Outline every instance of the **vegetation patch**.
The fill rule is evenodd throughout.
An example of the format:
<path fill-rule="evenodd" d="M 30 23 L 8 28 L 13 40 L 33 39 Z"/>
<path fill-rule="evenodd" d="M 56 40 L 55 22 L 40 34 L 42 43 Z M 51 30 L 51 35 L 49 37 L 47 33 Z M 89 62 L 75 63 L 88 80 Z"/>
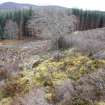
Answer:
<path fill-rule="evenodd" d="M 105 105 L 105 102 L 99 102 L 95 105 Z"/>
<path fill-rule="evenodd" d="M 58 60 L 53 59 L 55 58 L 50 58 L 42 62 L 36 67 L 31 70 L 27 70 L 26 68 L 16 76 L 14 77 L 8 78 L 5 83 L 5 85 L 2 91 L 0 89 L 0 96 L 1 100 L 0 105 L 2 105 L 1 103 L 5 101 L 3 100 L 10 100 L 14 97 L 18 95 L 23 95 L 28 92 L 34 87 L 37 86 L 41 87 L 41 86 L 45 87 L 46 93 L 45 98 L 51 102 L 52 101 L 56 101 L 55 86 L 60 85 L 62 85 L 64 81 L 70 79 L 74 81 L 78 80 L 81 77 L 85 75 L 93 72 L 99 69 L 104 67 L 105 66 L 105 62 L 104 60 L 100 60 L 92 59 L 86 56 L 79 54 L 81 53 L 74 53 L 76 54 L 69 53 L 71 54 L 66 54 L 61 58 Z M 2 104 L 5 105 L 11 105 L 7 102 L 6 104 Z M 79 104 L 77 105 L 81 105 L 83 104 Z"/>

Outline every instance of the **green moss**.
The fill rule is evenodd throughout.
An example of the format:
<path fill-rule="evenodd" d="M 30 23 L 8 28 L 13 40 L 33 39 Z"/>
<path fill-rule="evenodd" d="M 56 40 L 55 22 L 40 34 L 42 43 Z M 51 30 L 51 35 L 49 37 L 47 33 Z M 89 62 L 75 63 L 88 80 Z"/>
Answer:
<path fill-rule="evenodd" d="M 105 105 L 105 102 L 99 102 L 95 105 Z"/>
<path fill-rule="evenodd" d="M 42 62 L 36 67 L 31 70 L 27 70 L 26 68 L 21 72 L 20 73 L 17 77 L 12 77 L 6 81 L 6 86 L 5 84 L 4 91 L 2 92 L 0 92 L 0 99 L 2 100 L 7 98 L 8 100 L 8 97 L 15 97 L 13 96 L 24 94 L 31 90 L 34 86 L 41 86 L 48 87 L 50 91 L 46 92 L 46 98 L 47 96 L 49 100 L 54 100 L 56 95 L 55 96 L 54 87 L 57 85 L 62 85 L 62 84 L 64 81 L 69 79 L 77 81 L 81 77 L 85 75 L 93 72 L 99 69 L 99 68 L 103 68 L 105 65 L 105 60 L 94 60 L 89 58 L 89 57 L 81 55 L 80 53 L 76 53 L 74 54 L 70 53 L 70 54 L 65 54 L 63 58 L 62 58 L 57 61 L 53 60 L 55 59 L 50 58 Z M 83 103 L 81 100 L 80 104 L 72 104 L 75 105 L 84 105 L 84 101 Z M 88 105 L 87 102 L 85 105 Z M 65 52 L 67 53 L 67 51 Z M 6 105 L 5 103 L 4 105 Z"/>
<path fill-rule="evenodd" d="M 89 58 L 86 56 L 84 56 L 79 53 L 75 54 L 77 53 L 73 54 L 70 54 L 73 56 L 71 56 L 68 54 L 66 55 L 58 61 L 53 61 L 55 60 L 51 59 L 46 60 L 40 64 L 39 65 L 36 69 L 37 70 L 36 75 L 37 78 L 36 78 L 38 81 L 39 82 L 42 84 L 43 82 L 42 83 L 40 82 L 46 79 L 44 78 L 51 76 L 49 77 L 53 79 L 51 80 L 55 83 L 57 83 L 57 81 L 61 81 L 61 82 L 66 79 L 78 80 L 78 79 L 86 74 L 88 74 L 94 72 L 94 71 L 100 69 L 98 68 L 103 68 L 101 67 L 105 66 L 105 61 L 103 60 L 95 60 L 95 59 L 93 60 Z"/>
<path fill-rule="evenodd" d="M 5 95 L 3 91 L 1 89 L 0 92 L 0 101 L 3 97 L 4 98 Z"/>
<path fill-rule="evenodd" d="M 84 99 L 82 99 L 78 97 L 74 97 L 72 100 L 72 105 L 94 105 L 92 103 Z"/>
<path fill-rule="evenodd" d="M 11 104 L 13 100 L 11 97 L 7 97 L 9 98 L 4 98 L 0 101 L 0 105 L 11 105 Z"/>
<path fill-rule="evenodd" d="M 54 91 L 54 86 L 57 85 L 61 85 L 65 80 L 69 79 L 76 80 L 81 79 L 79 78 L 85 75 L 93 72 L 99 68 L 103 67 L 105 65 L 105 61 L 99 60 L 93 60 L 89 58 L 86 56 L 84 56 L 78 53 L 73 56 L 65 55 L 64 58 L 57 60 L 59 61 L 53 61 L 55 60 L 51 59 L 46 60 L 40 64 L 39 65 L 36 69 L 35 78 L 36 76 L 36 82 L 43 86 L 44 84 L 44 86 L 48 86 L 48 87 L 50 91 L 47 91 L 45 96 L 48 101 L 54 101 L 56 99 L 56 95 Z M 90 105 L 87 101 L 83 100 L 76 99 L 77 103 L 73 104 L 74 105 Z"/>

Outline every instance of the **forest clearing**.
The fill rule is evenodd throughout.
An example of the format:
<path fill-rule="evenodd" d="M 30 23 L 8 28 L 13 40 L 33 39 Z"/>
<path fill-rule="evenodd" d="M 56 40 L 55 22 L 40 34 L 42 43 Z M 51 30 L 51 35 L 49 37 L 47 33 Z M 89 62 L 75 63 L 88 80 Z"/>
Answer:
<path fill-rule="evenodd" d="M 0 5 L 0 63 L 0 105 L 105 105 L 105 12 L 101 11 L 95 11 L 85 10 L 73 8 L 67 8 L 56 6 L 36 6 L 29 4 L 21 4 L 8 2 Z"/>

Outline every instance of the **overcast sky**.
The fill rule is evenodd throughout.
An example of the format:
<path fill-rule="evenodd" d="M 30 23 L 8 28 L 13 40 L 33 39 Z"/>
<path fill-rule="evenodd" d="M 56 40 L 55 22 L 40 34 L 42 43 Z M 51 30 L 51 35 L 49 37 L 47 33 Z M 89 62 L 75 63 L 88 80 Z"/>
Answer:
<path fill-rule="evenodd" d="M 105 0 L 10 0 L 11 2 L 24 3 L 28 3 L 38 5 L 57 5 L 65 7 L 71 7 L 69 8 L 73 7 L 76 7 L 85 9 L 96 10 L 100 10 L 105 11 Z M 0 0 L 0 3 L 7 2 L 9 1 L 7 0 Z"/>

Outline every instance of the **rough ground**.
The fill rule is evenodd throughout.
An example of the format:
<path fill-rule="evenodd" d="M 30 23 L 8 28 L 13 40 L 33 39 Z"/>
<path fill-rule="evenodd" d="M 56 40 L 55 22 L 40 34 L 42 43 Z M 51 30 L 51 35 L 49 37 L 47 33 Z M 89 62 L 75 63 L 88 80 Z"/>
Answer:
<path fill-rule="evenodd" d="M 31 41 L 23 42 L 25 41 L 21 42 L 23 41 L 16 42 L 16 41 L 11 43 L 9 40 L 9 43 L 5 42 L 2 42 L 1 46 L 0 44 L 0 56 L 1 60 L 0 58 L 0 63 L 1 65 L 7 63 L 19 63 L 24 62 L 24 60 L 28 58 L 28 60 L 30 56 L 31 58 L 33 54 L 34 55 L 44 52 L 43 53 L 49 50 L 50 48 L 50 41 L 46 40 L 43 41 L 43 40 L 39 41 Z"/>
<path fill-rule="evenodd" d="M 68 42 L 71 46 L 70 45 L 68 49 L 63 49 L 58 51 L 54 50 L 48 51 L 52 48 L 52 44 L 51 41 L 47 40 L 28 41 L 17 43 L 18 42 L 14 43 L 9 42 L 9 44 L 6 42 L 1 42 L 6 44 L 0 44 L 0 101 L 0 105 L 105 105 L 105 61 L 104 57 L 105 53 L 105 46 L 104 37 L 105 37 L 103 33 L 104 31 L 104 27 L 101 34 L 101 29 L 92 30 L 90 31 L 80 32 L 76 32 L 72 34 L 70 34 L 71 36 L 64 37 L 65 40 L 61 40 L 60 44 L 61 42 L 65 46 Z M 95 32 L 96 32 L 98 33 L 96 35 Z M 91 35 L 94 33 L 92 37 Z M 84 53 L 84 51 L 86 52 L 88 53 Z M 78 48 L 79 50 L 75 49 Z"/>
<path fill-rule="evenodd" d="M 100 103 L 104 103 L 105 92 L 104 88 L 105 88 L 104 82 L 105 78 L 104 67 L 105 69 L 105 60 L 95 59 L 93 59 L 87 56 L 75 51 L 74 49 L 69 49 L 71 50 L 60 51 L 57 53 L 53 52 L 50 56 L 45 56 L 44 54 L 44 57 L 40 56 L 39 62 L 36 62 L 36 58 L 33 58 L 34 63 L 32 64 L 32 68 L 28 68 L 27 66 L 22 66 L 23 70 L 21 71 L 17 74 L 12 74 L 4 75 L 4 78 L 1 78 L 0 103 L 0 105 L 100 105 L 100 104 Z M 3 75 L 3 72 L 1 72 L 1 75 Z M 101 104 L 102 105 L 104 105 L 105 104 Z"/>
<path fill-rule="evenodd" d="M 78 31 L 71 33 L 73 34 L 68 35 L 64 35 L 63 38 L 64 38 L 63 41 L 65 44 L 72 48 L 76 47 L 74 48 L 76 48 L 83 53 L 91 55 L 95 55 L 93 54 L 100 52 L 101 50 L 101 53 L 104 52 L 105 48 L 105 27 L 103 28 L 99 28 L 91 30 L 83 31 Z"/>

